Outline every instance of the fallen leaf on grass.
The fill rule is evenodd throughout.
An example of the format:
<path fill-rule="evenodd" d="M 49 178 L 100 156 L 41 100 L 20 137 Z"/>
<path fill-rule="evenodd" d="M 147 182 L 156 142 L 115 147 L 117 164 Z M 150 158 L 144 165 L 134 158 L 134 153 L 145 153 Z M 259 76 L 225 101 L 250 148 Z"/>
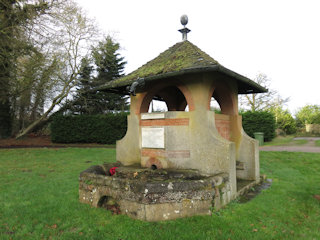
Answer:
<path fill-rule="evenodd" d="M 251 231 L 255 232 L 258 232 L 258 229 L 254 229 Z"/>
<path fill-rule="evenodd" d="M 56 229 L 57 228 L 57 224 L 55 224 L 49 227 L 52 229 Z"/>

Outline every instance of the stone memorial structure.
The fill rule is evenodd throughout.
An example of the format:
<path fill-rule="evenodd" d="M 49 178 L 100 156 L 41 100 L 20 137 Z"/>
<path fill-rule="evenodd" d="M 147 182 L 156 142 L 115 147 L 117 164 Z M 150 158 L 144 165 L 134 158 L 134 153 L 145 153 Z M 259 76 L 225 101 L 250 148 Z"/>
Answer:
<path fill-rule="evenodd" d="M 262 93 L 268 91 L 253 81 L 222 66 L 214 59 L 187 40 L 187 33 L 191 31 L 186 28 L 187 18 L 183 16 L 182 21 L 184 28 L 180 30 L 184 39 L 132 73 L 101 86 L 97 90 L 131 95 L 130 114 L 128 118 L 128 127 L 126 135 L 116 143 L 116 155 L 117 163 L 91 167 L 80 174 L 80 201 L 95 206 L 104 206 L 135 218 L 150 221 L 164 220 L 203 214 L 210 214 L 212 207 L 218 209 L 229 202 L 260 181 L 258 142 L 250 137 L 243 131 L 241 117 L 238 113 L 238 94 Z M 169 111 L 160 113 L 148 113 L 149 105 L 153 99 L 164 101 Z M 216 113 L 210 109 L 210 102 L 212 97 L 220 104 L 221 114 Z M 109 171 L 113 167 L 117 167 L 114 175 L 110 176 Z"/>

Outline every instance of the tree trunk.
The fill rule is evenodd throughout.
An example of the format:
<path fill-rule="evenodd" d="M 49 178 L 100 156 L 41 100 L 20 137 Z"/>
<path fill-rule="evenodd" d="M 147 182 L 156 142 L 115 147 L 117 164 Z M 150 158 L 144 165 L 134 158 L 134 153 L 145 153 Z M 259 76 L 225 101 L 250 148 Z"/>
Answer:
<path fill-rule="evenodd" d="M 54 98 L 49 108 L 40 118 L 36 120 L 25 129 L 19 134 L 16 137 L 16 139 L 19 139 L 23 137 L 27 134 L 31 132 L 42 124 L 43 124 L 44 121 L 48 121 L 47 120 L 48 115 L 52 112 L 55 107 L 56 106 L 60 104 L 62 100 L 66 98 L 72 88 L 74 87 L 75 83 L 76 82 L 72 83 L 72 82 L 74 79 L 73 75 L 71 75 L 70 78 L 67 83 L 64 87 L 60 94 Z"/>
<path fill-rule="evenodd" d="M 9 100 L 5 102 L 0 102 L 0 139 L 10 137 L 11 133 L 12 125 L 12 121 L 11 116 Z"/>
<path fill-rule="evenodd" d="M 49 120 L 45 117 L 47 116 L 42 116 L 42 117 L 38 119 L 31 124 L 29 126 L 16 136 L 16 139 L 20 139 L 26 135 L 30 133 L 35 129 L 39 127 L 41 125 L 43 125 Z"/>

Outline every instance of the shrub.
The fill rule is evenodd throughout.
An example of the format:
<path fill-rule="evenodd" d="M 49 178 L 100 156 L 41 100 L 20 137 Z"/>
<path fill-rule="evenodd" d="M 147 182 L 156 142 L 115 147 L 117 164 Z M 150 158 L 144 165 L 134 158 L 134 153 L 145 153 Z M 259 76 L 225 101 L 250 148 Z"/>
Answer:
<path fill-rule="evenodd" d="M 125 135 L 127 127 L 127 113 L 122 113 L 116 114 L 111 113 L 103 115 L 78 115 L 68 116 L 58 115 L 53 117 L 51 125 L 51 138 L 52 142 L 59 143 L 94 143 L 115 144 L 116 140 L 120 139 Z"/>
<path fill-rule="evenodd" d="M 284 110 L 281 106 L 276 106 L 278 107 L 274 107 L 267 110 L 273 114 L 274 114 L 276 121 L 276 128 L 283 131 L 286 134 L 293 134 L 297 132 L 297 128 L 295 119 L 292 116 L 288 110 Z"/>
<path fill-rule="evenodd" d="M 275 136 L 275 125 L 276 127 L 275 119 L 274 115 L 272 113 L 263 111 L 255 112 L 248 111 L 243 113 L 242 114 L 242 122 L 244 131 L 251 137 L 254 137 L 254 133 L 257 132 L 263 132 L 265 141 L 271 141 Z"/>
<path fill-rule="evenodd" d="M 294 118 L 293 118 L 289 112 L 286 112 L 278 116 L 276 125 L 278 129 L 284 130 L 283 131 L 287 134 L 293 134 L 297 132 L 296 122 Z"/>

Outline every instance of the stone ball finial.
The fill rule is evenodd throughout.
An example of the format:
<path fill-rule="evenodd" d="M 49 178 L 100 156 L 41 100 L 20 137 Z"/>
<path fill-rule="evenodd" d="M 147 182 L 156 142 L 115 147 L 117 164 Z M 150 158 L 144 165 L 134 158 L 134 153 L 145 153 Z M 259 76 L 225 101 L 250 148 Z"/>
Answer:
<path fill-rule="evenodd" d="M 188 21 L 188 16 L 186 15 L 182 15 L 180 19 L 180 21 L 183 26 L 187 25 Z"/>

